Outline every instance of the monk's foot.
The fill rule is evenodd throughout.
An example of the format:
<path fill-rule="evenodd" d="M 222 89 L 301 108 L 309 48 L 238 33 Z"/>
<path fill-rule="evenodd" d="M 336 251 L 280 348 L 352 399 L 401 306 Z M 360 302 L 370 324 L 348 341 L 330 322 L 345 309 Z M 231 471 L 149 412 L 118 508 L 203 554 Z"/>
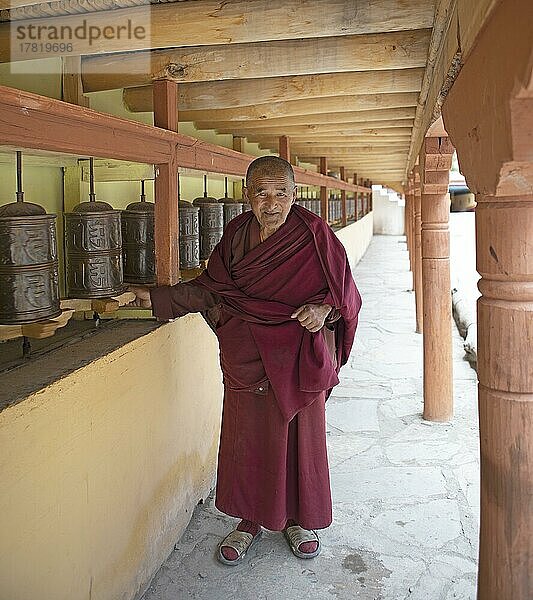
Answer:
<path fill-rule="evenodd" d="M 288 521 L 286 527 L 283 532 L 293 553 L 300 558 L 312 558 L 316 556 L 320 553 L 320 544 L 319 539 L 315 531 L 304 529 L 293 521 Z"/>
<path fill-rule="evenodd" d="M 261 531 L 261 527 L 257 524 L 246 520 L 242 520 L 234 531 L 229 534 L 219 545 L 219 560 L 225 564 L 237 564 L 243 559 L 246 553 L 253 543 L 260 537 Z"/>

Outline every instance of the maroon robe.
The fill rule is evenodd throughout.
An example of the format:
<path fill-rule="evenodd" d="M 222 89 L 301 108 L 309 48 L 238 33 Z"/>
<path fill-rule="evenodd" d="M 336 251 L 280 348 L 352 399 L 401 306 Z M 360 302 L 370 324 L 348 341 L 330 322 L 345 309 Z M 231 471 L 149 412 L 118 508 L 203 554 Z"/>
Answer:
<path fill-rule="evenodd" d="M 337 371 L 347 360 L 353 341 L 361 300 L 352 278 L 343 246 L 321 219 L 299 206 L 293 206 L 285 223 L 264 242 L 260 243 L 258 222 L 252 212 L 247 212 L 231 221 L 210 259 L 207 270 L 192 282 L 156 288 L 152 292 L 153 313 L 163 320 L 202 310 L 218 336 L 225 391 L 217 480 L 216 507 L 227 514 L 259 523 L 270 529 L 281 530 L 290 518 L 309 530 L 327 527 L 331 522 L 331 499 L 326 445 L 324 401 L 331 388 L 338 383 Z M 311 333 L 290 317 L 295 309 L 307 303 L 328 303 L 335 308 L 329 325 L 317 333 Z"/>

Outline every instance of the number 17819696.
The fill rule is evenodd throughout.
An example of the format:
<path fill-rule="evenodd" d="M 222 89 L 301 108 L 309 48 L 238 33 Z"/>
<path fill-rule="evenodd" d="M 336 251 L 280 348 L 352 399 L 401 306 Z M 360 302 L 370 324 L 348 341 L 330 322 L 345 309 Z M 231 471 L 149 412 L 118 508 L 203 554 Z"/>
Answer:
<path fill-rule="evenodd" d="M 41 53 L 52 52 L 50 53 L 73 52 L 73 44 L 68 42 L 63 43 L 55 42 L 57 43 L 49 42 L 24 42 L 19 44 L 20 52 L 25 53 Z"/>

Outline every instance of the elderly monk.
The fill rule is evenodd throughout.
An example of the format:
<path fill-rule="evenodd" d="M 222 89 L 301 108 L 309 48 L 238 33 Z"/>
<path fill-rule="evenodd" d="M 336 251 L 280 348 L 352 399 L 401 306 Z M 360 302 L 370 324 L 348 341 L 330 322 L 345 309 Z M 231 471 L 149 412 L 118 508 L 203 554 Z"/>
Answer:
<path fill-rule="evenodd" d="M 352 277 L 344 248 L 323 219 L 295 204 L 296 190 L 292 165 L 281 158 L 268 156 L 256 159 L 249 165 L 243 194 L 253 210 L 232 219 L 212 254 L 206 271 L 191 282 L 153 288 L 130 287 L 137 295 L 136 305 L 150 307 L 158 318 L 167 320 L 200 311 L 218 336 L 225 392 L 218 462 L 215 506 L 221 511 L 240 520 L 236 529 L 218 545 L 218 559 L 230 566 L 239 563 L 261 534 L 261 527 L 284 532 L 293 553 L 300 558 L 312 558 L 320 552 L 320 542 L 315 530 L 328 527 L 332 520 L 332 511 L 325 428 L 325 400 L 338 381 L 338 371 L 348 358 L 354 337 L 361 300 Z"/>

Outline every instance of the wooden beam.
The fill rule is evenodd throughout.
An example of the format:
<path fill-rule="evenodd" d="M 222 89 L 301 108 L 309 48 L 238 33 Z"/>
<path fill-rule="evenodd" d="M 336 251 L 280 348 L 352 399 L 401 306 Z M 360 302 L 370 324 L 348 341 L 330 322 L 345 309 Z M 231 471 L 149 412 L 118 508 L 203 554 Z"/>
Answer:
<path fill-rule="evenodd" d="M 341 149 L 349 148 L 365 150 L 368 149 L 380 149 L 384 148 L 397 149 L 409 148 L 409 140 L 395 141 L 379 139 L 373 139 L 368 141 L 356 135 L 339 137 L 334 135 L 319 135 L 315 136 L 291 136 L 291 141 L 293 148 L 297 147 L 298 149 L 306 151 L 310 150 L 314 147 L 330 146 Z M 253 139 L 258 141 L 260 147 L 266 149 L 270 146 L 275 146 L 277 139 L 271 136 L 252 136 L 248 139 Z"/>
<path fill-rule="evenodd" d="M 176 82 L 168 80 L 159 80 L 154 82 L 153 89 L 154 121 L 154 125 L 171 131 L 178 132 L 177 88 Z"/>
<path fill-rule="evenodd" d="M 354 111 L 346 111 L 327 113 L 314 113 L 284 117 L 253 120 L 247 120 L 219 121 L 217 111 L 212 111 L 212 117 L 208 120 L 212 128 L 237 124 L 241 124 L 251 128 L 256 127 L 274 126 L 279 127 L 294 125 L 302 125 L 352 122 L 356 123 L 407 120 L 413 121 L 415 113 L 415 107 L 401 107 L 396 108 Z M 321 101 L 317 98 L 316 103 Z"/>
<path fill-rule="evenodd" d="M 341 190 L 341 224 L 343 227 L 347 225 L 347 206 L 346 201 L 347 199 L 346 190 Z M 346 176 L 345 167 L 341 165 L 340 170 L 340 179 L 346 182 Z"/>
<path fill-rule="evenodd" d="M 376 94 L 335 97 L 328 97 L 318 100 L 305 98 L 300 100 L 296 100 L 236 108 L 221 109 L 216 112 L 216 119 L 220 121 L 254 121 L 272 118 L 337 112 L 349 112 L 393 108 L 411 107 L 416 106 L 418 94 L 414 93 L 393 93 L 389 94 Z M 214 112 L 209 110 L 180 111 L 180 120 L 199 122 L 213 120 Z"/>
<path fill-rule="evenodd" d="M 329 210 L 329 198 L 326 186 L 320 186 L 320 204 L 321 216 L 328 224 Z M 320 173 L 327 176 L 328 170 L 328 163 L 326 157 L 321 157 L 319 167 Z"/>
<path fill-rule="evenodd" d="M 412 119 L 387 120 L 371 121 L 354 121 L 346 120 L 341 122 L 327 123 L 320 122 L 320 115 L 314 115 L 311 123 L 307 124 L 289 125 L 282 126 L 274 125 L 268 120 L 261 122 L 254 122 L 250 124 L 246 121 L 237 122 L 233 121 L 220 123 L 221 122 L 195 122 L 196 128 L 202 130 L 213 129 L 220 133 L 230 133 L 236 130 L 240 132 L 245 132 L 276 133 L 287 130 L 299 133 L 321 131 L 334 131 L 343 130 L 362 131 L 401 128 L 407 128 L 412 129 L 413 123 Z"/>
<path fill-rule="evenodd" d="M 362 93 L 367 94 L 410 92 L 419 92 L 424 69 L 419 68 L 339 73 L 332 73 L 247 79 L 225 80 L 180 84 L 178 103 L 178 110 L 206 110 L 254 105 L 280 101 L 298 100 L 302 98 L 356 95 Z M 131 112 L 149 112 L 153 111 L 151 85 L 138 87 L 129 87 L 124 90 L 123 98 L 126 106 Z M 116 81 L 110 82 L 115 88 L 124 87 L 123 74 L 115 74 Z M 84 79 L 86 91 L 100 91 L 90 89 L 91 78 L 85 74 Z"/>
<path fill-rule="evenodd" d="M 288 136 L 284 135 L 279 137 L 279 157 L 283 158 L 289 162 L 291 162 L 290 145 L 290 141 Z"/>
<path fill-rule="evenodd" d="M 408 126 L 387 128 L 369 128 L 361 127 L 362 124 L 333 124 L 306 126 L 288 126 L 281 129 L 283 130 L 273 130 L 267 127 L 263 128 L 248 129 L 235 126 L 232 130 L 216 130 L 220 133 L 231 133 L 234 135 L 242 135 L 251 138 L 262 134 L 271 135 L 272 133 L 292 135 L 304 135 L 309 133 L 316 134 L 326 134 L 342 136 L 348 136 L 359 135 L 363 138 L 381 138 L 410 139 L 412 130 L 412 127 Z"/>
<path fill-rule="evenodd" d="M 405 69 L 419 69 L 425 66 L 429 36 L 428 29 L 404 33 L 384 33 L 368 36 L 348 36 L 307 40 L 295 40 L 211 47 L 179 48 L 140 53 L 109 54 L 83 58 L 83 80 L 86 91 L 102 91 L 124 87 L 147 86 L 155 79 L 167 77 L 182 83 L 213 82 L 224 80 L 241 80 L 336 73 L 347 73 L 372 71 L 376 74 L 375 83 L 370 85 L 389 87 L 390 77 L 381 77 L 381 72 L 394 71 L 398 73 L 398 92 L 404 86 L 411 87 L 410 83 L 402 84 L 403 78 L 399 73 Z M 295 91 L 287 90 L 293 96 Z"/>
<path fill-rule="evenodd" d="M 66 56 L 62 58 L 62 87 L 61 92 L 63 101 L 82 106 L 89 107 L 89 99 L 83 95 L 83 89 L 81 77 L 81 56 Z"/>
<path fill-rule="evenodd" d="M 15 146 L 21 148 L 27 148 L 72 154 L 82 157 L 91 156 L 157 164 L 170 160 L 175 145 L 180 136 L 151 126 L 101 113 L 93 110 L 46 97 L 7 87 L 0 86 L 0 127 L 2 144 Z"/>
<path fill-rule="evenodd" d="M 398 149 L 392 148 L 386 146 L 375 148 L 369 147 L 356 148 L 352 145 L 336 146 L 325 146 L 307 147 L 303 148 L 298 145 L 292 145 L 292 149 L 293 153 L 297 154 L 299 158 L 304 158 L 319 157 L 324 155 L 328 156 L 357 157 L 388 156 L 386 157 L 399 156 L 407 156 L 408 146 L 408 142 Z"/>
<path fill-rule="evenodd" d="M 155 197 L 155 241 L 156 273 L 158 285 L 175 285 L 179 280 L 179 253 L 177 167 L 178 167 L 174 153 L 169 161 L 157 166 L 154 191 Z M 165 80 L 159 80 L 153 85 L 154 99 L 154 126 L 177 132 L 178 124 L 177 101 L 177 86 L 176 82 Z"/>
<path fill-rule="evenodd" d="M 419 153 L 423 140 L 430 125 L 438 116 L 445 99 L 467 56 L 472 50 L 477 36 L 497 6 L 501 3 L 500 0 L 479 0 L 473 4 L 468 0 L 442 0 L 438 3 L 428 53 L 428 59 L 421 90 L 407 169 L 412 169 Z"/>
<path fill-rule="evenodd" d="M 432 27 L 434 9 L 433 4 L 422 0 L 361 0 L 356 4 L 350 1 L 337 2 L 293 0 L 289 11 L 285 0 L 229 0 L 222 2 L 218 0 L 202 0 L 159 4 L 147 7 L 142 6 L 117 10 L 93 12 L 83 15 L 92 27 L 112 27 L 116 30 L 130 20 L 134 26 L 141 26 L 148 18 L 151 25 L 150 30 L 142 36 L 137 35 L 105 37 L 101 35 L 96 39 L 76 39 L 70 54 L 84 55 L 183 46 L 201 46 L 233 43 L 237 44 L 261 41 L 328 37 L 338 35 L 340 31 L 347 35 L 356 35 L 386 31 L 413 30 Z M 9 45 L 9 24 L 1 24 L 0 29 L 0 60 L 6 62 L 10 60 Z M 81 22 L 78 15 L 53 17 L 53 26 L 79 26 Z M 33 25 L 50 25 L 50 19 L 30 19 Z M 17 25 L 28 25 L 28 21 L 17 21 Z M 39 53 L 31 58 L 45 57 Z"/>
<path fill-rule="evenodd" d="M 46 152 L 73 154 L 80 157 L 93 156 L 159 165 L 172 162 L 175 166 L 169 166 L 166 172 L 175 174 L 178 166 L 208 172 L 243 177 L 249 164 L 255 157 L 160 128 L 146 125 L 16 89 L 0 86 L 0 136 L 6 147 L 21 148 L 31 148 L 32 152 Z M 329 177 L 294 166 L 297 184 L 332 187 L 353 191 L 357 188 L 345 182 L 339 182 Z"/>

